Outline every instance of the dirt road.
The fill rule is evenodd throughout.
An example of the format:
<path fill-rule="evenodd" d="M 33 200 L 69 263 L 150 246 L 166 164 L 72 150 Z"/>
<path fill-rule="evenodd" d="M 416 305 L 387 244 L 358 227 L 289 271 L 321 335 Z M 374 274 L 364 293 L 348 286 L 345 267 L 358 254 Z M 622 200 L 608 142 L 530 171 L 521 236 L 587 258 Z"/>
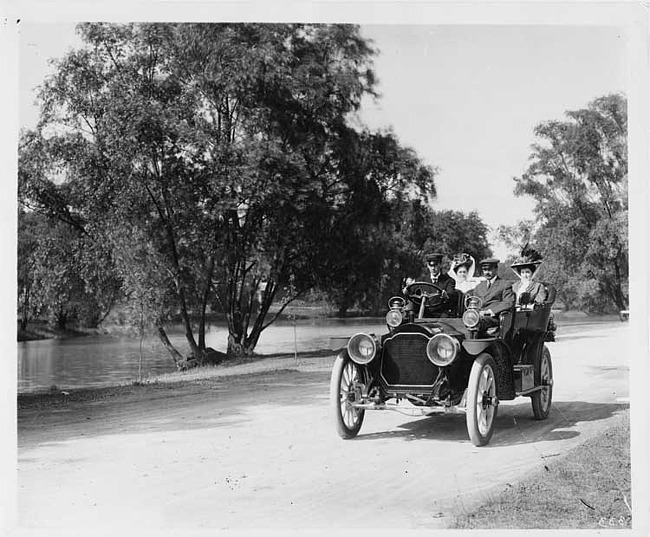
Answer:
<path fill-rule="evenodd" d="M 629 365 L 626 347 L 628 325 L 614 323 L 565 335 L 549 345 L 553 358 L 555 382 L 553 411 L 546 422 L 533 421 L 529 399 L 521 398 L 501 404 L 494 437 L 488 447 L 475 448 L 468 439 L 463 415 L 441 415 L 416 419 L 388 412 L 369 412 L 359 437 L 349 442 L 337 438 L 328 411 L 329 371 L 303 367 L 301 371 L 262 374 L 249 378 L 223 379 L 188 388 L 160 386 L 146 398 L 109 399 L 42 410 L 35 408 L 19 411 L 18 462 L 18 522 L 21 528 L 88 531 L 118 528 L 164 529 L 337 528 L 442 528 L 448 523 L 451 512 L 482 500 L 489 491 L 497 491 L 606 427 L 628 404 Z"/>

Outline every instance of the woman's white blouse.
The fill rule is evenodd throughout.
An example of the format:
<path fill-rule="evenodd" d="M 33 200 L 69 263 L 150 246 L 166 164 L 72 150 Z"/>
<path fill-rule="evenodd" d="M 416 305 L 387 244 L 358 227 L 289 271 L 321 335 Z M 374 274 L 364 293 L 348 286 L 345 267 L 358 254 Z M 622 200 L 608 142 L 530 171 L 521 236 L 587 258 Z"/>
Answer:
<path fill-rule="evenodd" d="M 477 286 L 480 281 L 481 280 L 475 279 L 471 279 L 473 280 L 467 280 L 463 282 L 456 282 L 456 284 L 455 288 L 465 293 L 473 289 Z"/>

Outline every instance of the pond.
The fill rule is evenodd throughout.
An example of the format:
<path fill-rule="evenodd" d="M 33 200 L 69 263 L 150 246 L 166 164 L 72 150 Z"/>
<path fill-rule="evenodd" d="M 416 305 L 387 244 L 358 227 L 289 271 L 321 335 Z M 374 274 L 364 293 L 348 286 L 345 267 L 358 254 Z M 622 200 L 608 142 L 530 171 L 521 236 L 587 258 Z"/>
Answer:
<path fill-rule="evenodd" d="M 40 390 L 54 386 L 60 389 L 108 386 L 138 380 L 141 352 L 143 377 L 175 371 L 175 366 L 170 355 L 156 336 L 148 336 L 141 343 L 139 338 L 98 335 L 68 339 L 53 339 L 18 343 L 18 393 Z M 383 318 L 331 319 L 320 318 L 305 320 L 276 322 L 262 333 L 256 351 L 260 354 L 290 353 L 330 349 L 330 337 L 347 337 L 359 331 L 373 331 L 378 334 L 383 333 L 385 326 Z M 206 335 L 206 345 L 225 352 L 227 340 L 227 329 L 222 326 L 215 326 Z M 189 354 L 189 348 L 181 332 L 169 333 L 170 340 L 183 355 Z"/>

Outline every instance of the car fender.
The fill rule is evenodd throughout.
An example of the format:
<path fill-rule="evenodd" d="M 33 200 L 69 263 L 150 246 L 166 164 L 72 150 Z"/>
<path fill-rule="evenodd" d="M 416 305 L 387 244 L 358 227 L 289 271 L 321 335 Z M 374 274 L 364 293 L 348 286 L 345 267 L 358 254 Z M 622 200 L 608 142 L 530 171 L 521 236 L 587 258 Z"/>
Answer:
<path fill-rule="evenodd" d="M 495 373 L 498 397 L 503 400 L 510 400 L 515 398 L 514 383 L 511 362 L 510 351 L 503 341 L 497 338 L 489 338 L 491 339 L 471 340 L 465 340 L 462 344 L 467 353 L 472 356 L 476 356 L 483 352 L 487 352 L 492 356 L 496 368 Z"/>
<path fill-rule="evenodd" d="M 462 346 L 467 353 L 473 356 L 476 356 L 487 349 L 495 344 L 503 344 L 499 339 L 495 338 L 491 338 L 487 339 L 466 339 L 462 341 Z"/>
<path fill-rule="evenodd" d="M 341 349 L 337 355 L 336 360 L 341 360 L 350 359 L 349 356 L 348 352 L 347 347 L 345 347 Z"/>
<path fill-rule="evenodd" d="M 375 381 L 373 379 L 377 378 L 378 372 L 377 370 L 379 366 L 380 360 L 376 358 L 369 364 L 363 365 L 356 364 L 362 376 L 361 379 L 367 385 Z M 347 348 L 342 348 L 338 353 L 333 363 L 332 368 L 334 368 L 337 362 L 351 360 L 349 356 Z"/>

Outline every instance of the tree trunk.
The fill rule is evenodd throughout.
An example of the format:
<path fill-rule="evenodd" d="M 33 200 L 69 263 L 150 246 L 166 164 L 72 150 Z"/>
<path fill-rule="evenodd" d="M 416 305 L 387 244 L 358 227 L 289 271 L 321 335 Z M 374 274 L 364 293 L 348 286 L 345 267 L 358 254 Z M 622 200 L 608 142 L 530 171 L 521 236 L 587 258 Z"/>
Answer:
<path fill-rule="evenodd" d="M 244 346 L 246 355 L 252 355 L 254 350 L 258 344 L 259 338 L 261 334 L 261 330 L 256 325 L 251 332 L 251 333 L 246 339 Z"/>
<path fill-rule="evenodd" d="M 64 308 L 65 307 L 60 307 L 58 311 L 54 315 L 55 327 L 61 330 L 65 330 L 67 325 L 68 317 L 67 313 Z"/>
<path fill-rule="evenodd" d="M 350 301 L 351 293 L 347 289 L 340 293 L 339 293 L 336 301 L 337 307 L 337 317 L 345 318 L 349 309 L 350 305 Z"/>
<path fill-rule="evenodd" d="M 615 261 L 614 265 L 615 271 L 615 277 L 616 281 L 615 290 L 616 295 L 615 300 L 619 309 L 619 311 L 627 309 L 627 302 L 624 295 L 622 288 L 622 281 L 621 270 L 618 262 Z"/>
<path fill-rule="evenodd" d="M 181 354 L 174 347 L 169 340 L 165 331 L 162 325 L 157 325 L 159 338 L 165 348 L 169 351 L 174 362 L 178 370 L 180 370 L 184 368 L 183 362 L 185 361 Z"/>
<path fill-rule="evenodd" d="M 22 330 L 26 330 L 28 325 L 29 317 L 30 288 L 30 286 L 28 285 L 23 288 L 22 313 L 21 319 L 20 326 Z"/>
<path fill-rule="evenodd" d="M 228 338 L 227 355 L 229 357 L 242 357 L 249 356 L 252 354 L 254 347 L 250 349 L 250 346 L 244 344 L 240 339 L 238 340 L 233 334 L 229 334 Z"/>
<path fill-rule="evenodd" d="M 229 329 L 227 353 L 229 357 L 238 357 L 250 355 L 251 350 L 249 345 L 246 345 L 246 334 L 244 334 L 243 323 L 243 318 L 239 311 L 235 311 L 232 316 Z"/>
<path fill-rule="evenodd" d="M 199 324 L 198 331 L 199 331 L 198 338 L 198 345 L 200 349 L 205 350 L 206 313 L 210 292 L 212 276 L 214 271 L 215 257 L 211 256 L 208 272 L 205 279 L 205 285 L 203 292 L 201 303 Z"/>

